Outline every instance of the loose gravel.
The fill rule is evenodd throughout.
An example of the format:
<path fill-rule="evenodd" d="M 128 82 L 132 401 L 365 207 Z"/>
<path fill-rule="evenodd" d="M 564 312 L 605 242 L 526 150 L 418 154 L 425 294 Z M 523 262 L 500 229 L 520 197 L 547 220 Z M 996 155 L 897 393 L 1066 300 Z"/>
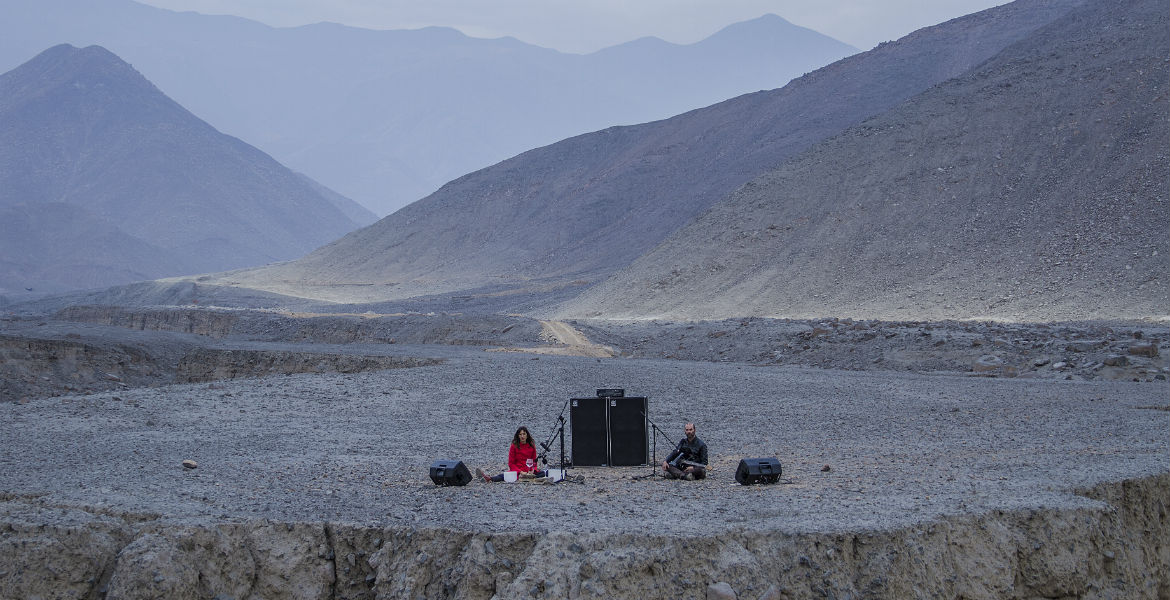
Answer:
<path fill-rule="evenodd" d="M 1165 382 L 1067 381 L 981 378 L 642 359 L 539 356 L 446 347 L 437 365 L 351 374 L 298 374 L 0 403 L 0 497 L 199 523 L 262 519 L 440 527 L 489 531 L 560 531 L 710 535 L 726 530 L 833 531 L 896 527 L 949 515 L 1035 507 L 1071 507 L 1094 502 L 1074 492 L 1099 483 L 1164 473 L 1170 468 L 1170 396 Z M 692 420 L 711 449 L 711 477 L 686 483 L 650 477 L 653 467 L 570 467 L 570 475 L 584 480 L 550 485 L 472 483 L 464 487 L 437 487 L 428 478 L 428 466 L 437 459 L 461 459 L 470 469 L 503 470 L 508 442 L 516 426 L 527 425 L 540 442 L 549 438 L 568 398 L 591 395 L 605 386 L 649 397 L 650 419 L 672 438 L 657 437 L 657 460 L 681 437 L 682 424 Z M 732 476 L 741 457 L 777 456 L 785 472 L 776 485 L 739 486 Z M 197 469 L 183 468 L 183 460 L 197 461 Z"/>

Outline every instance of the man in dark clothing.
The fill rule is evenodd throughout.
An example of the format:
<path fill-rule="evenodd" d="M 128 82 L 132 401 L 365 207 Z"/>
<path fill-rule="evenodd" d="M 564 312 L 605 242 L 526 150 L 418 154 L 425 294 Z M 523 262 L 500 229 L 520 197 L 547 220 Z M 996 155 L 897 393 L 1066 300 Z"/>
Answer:
<path fill-rule="evenodd" d="M 678 447 L 663 461 L 662 466 L 667 478 L 692 480 L 697 479 L 703 479 L 708 461 L 708 453 L 706 444 L 696 436 L 696 429 L 694 423 L 687 423 L 684 427 L 685 438 L 680 441 Z"/>

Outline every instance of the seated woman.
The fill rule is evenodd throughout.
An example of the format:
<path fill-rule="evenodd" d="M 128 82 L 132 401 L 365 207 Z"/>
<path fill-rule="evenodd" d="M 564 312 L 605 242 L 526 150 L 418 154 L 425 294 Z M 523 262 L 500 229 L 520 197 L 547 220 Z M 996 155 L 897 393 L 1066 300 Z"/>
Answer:
<path fill-rule="evenodd" d="M 517 472 L 519 476 L 545 477 L 546 472 L 537 469 L 537 454 L 532 436 L 524 425 L 517 429 L 509 448 L 508 459 L 508 470 Z M 486 475 L 482 469 L 476 468 L 476 474 L 487 482 L 501 482 L 505 480 L 504 473 L 493 476 Z"/>

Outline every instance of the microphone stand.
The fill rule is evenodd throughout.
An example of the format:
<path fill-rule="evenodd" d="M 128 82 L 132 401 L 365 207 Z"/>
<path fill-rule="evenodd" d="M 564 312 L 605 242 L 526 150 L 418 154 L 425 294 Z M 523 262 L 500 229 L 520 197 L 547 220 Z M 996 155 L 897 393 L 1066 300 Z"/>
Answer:
<path fill-rule="evenodd" d="M 564 414 L 569 404 L 569 400 L 566 400 L 565 404 L 560 414 L 557 419 L 553 432 L 550 436 L 540 447 L 544 450 L 543 457 L 543 463 L 547 465 L 547 454 L 553 441 L 559 436 L 560 440 L 560 462 L 558 466 L 561 471 L 562 475 L 561 481 L 568 481 L 568 475 L 566 463 L 565 444 L 565 424 L 566 420 Z"/>
<path fill-rule="evenodd" d="M 561 481 L 566 481 L 568 476 L 566 465 L 565 444 L 565 437 L 564 433 L 565 419 L 563 413 L 558 417 L 559 421 L 559 426 L 558 435 L 560 438 L 560 461 L 559 465 L 562 475 Z"/>
<path fill-rule="evenodd" d="M 651 478 L 657 475 L 658 466 L 657 461 L 656 450 L 658 435 L 660 435 L 666 439 L 667 443 L 671 443 L 669 436 L 652 421 L 644 411 L 642 414 L 651 426 L 653 431 L 656 435 L 651 436 L 653 441 L 652 443 L 653 449 L 651 471 L 648 475 L 643 476 L 640 478 Z"/>

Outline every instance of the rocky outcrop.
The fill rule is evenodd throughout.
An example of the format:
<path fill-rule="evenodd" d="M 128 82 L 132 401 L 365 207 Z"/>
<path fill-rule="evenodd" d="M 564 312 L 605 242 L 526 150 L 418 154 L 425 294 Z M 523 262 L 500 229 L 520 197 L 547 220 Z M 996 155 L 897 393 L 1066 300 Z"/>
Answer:
<path fill-rule="evenodd" d="M 655 322 L 571 321 L 593 340 L 621 349 L 625 356 L 800 366 L 854 370 L 878 370 L 964 373 L 978 376 L 1161 382 L 1169 375 L 1170 365 L 1166 350 L 1170 348 L 1170 330 L 1160 323 L 1069 323 L 923 322 L 838 319 L 810 320 L 752 318 L 704 322 Z"/>
<path fill-rule="evenodd" d="M 679 537 L 635 534 L 509 533 L 325 523 L 233 522 L 185 525 L 152 515 L 114 515 L 38 504 L 37 498 L 8 497 L 0 506 L 0 597 L 211 598 L 312 598 L 316 599 L 441 598 L 702 598 L 711 585 L 740 598 L 857 598 L 957 597 L 976 598 L 1165 598 L 1170 592 L 1170 523 L 1166 499 L 1170 494 L 1170 475 L 1104 484 L 1082 492 L 1080 507 L 1068 509 L 1031 509 L 949 517 L 898 530 L 802 533 L 746 529 L 710 537 Z"/>
<path fill-rule="evenodd" d="M 190 352 L 180 360 L 175 375 L 175 381 L 181 383 L 204 382 L 245 377 L 260 377 L 273 374 L 302 373 L 324 373 L 329 372 L 352 373 L 370 370 L 414 367 L 437 364 L 440 360 L 385 356 L 371 356 L 309 352 L 247 350 L 230 350 L 203 348 Z"/>
<path fill-rule="evenodd" d="M 59 311 L 57 318 L 68 321 L 103 324 L 138 330 L 169 331 L 194 334 L 216 338 L 221 338 L 230 334 L 239 319 L 239 313 L 213 310 L 153 309 L 134 310 L 110 306 L 72 306 Z"/>
<path fill-rule="evenodd" d="M 83 391 L 99 391 L 154 384 L 164 378 L 163 370 L 152 355 L 140 349 L 122 345 L 97 345 L 71 339 L 61 340 L 28 338 L 0 334 L 0 401 L 45 395 L 53 395 Z"/>
<path fill-rule="evenodd" d="M 413 367 L 437 364 L 437 359 L 308 350 L 273 350 L 203 346 L 200 339 L 149 343 L 126 340 L 120 342 L 98 336 L 69 333 L 62 338 L 46 332 L 42 338 L 23 333 L 19 335 L 0 334 L 0 401 L 21 401 L 38 397 L 120 390 L 142 387 L 297 373 L 354 373 L 362 371 Z"/>
<path fill-rule="evenodd" d="M 130 308 L 111 306 L 74 306 L 60 310 L 54 317 L 66 321 L 107 325 L 146 331 L 165 331 L 195 334 L 218 339 L 233 336 L 254 340 L 337 344 L 358 343 L 473 345 L 491 346 L 538 342 L 542 330 L 540 323 L 533 319 L 511 315 L 413 314 L 323 314 L 185 307 Z"/>

